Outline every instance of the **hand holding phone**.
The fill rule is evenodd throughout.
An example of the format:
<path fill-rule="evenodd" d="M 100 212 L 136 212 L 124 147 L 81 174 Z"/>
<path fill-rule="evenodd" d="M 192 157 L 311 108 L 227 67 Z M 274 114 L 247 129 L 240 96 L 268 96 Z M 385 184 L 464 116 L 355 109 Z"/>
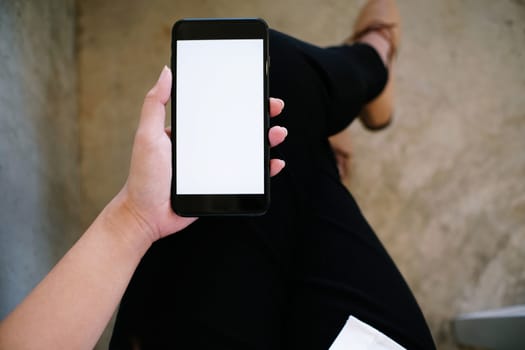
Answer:
<path fill-rule="evenodd" d="M 165 104 L 169 101 L 172 82 L 171 70 L 165 67 L 155 85 L 148 93 L 144 101 L 139 124 L 134 141 L 129 174 L 125 185 L 111 203 L 120 203 L 119 207 L 126 208 L 130 216 L 136 217 L 137 224 L 143 227 L 146 240 L 153 242 L 168 235 L 181 230 L 193 222 L 195 218 L 177 216 L 171 208 L 169 187 L 172 180 L 172 144 L 170 140 L 171 130 L 165 128 L 165 121 L 166 115 Z M 279 126 L 273 126 L 268 133 L 268 139 L 272 147 L 281 143 L 285 138 L 287 133 L 286 129 Z M 281 100 L 269 98 L 270 117 L 276 117 L 281 111 L 284 104 Z M 270 162 L 270 176 L 276 175 L 284 166 L 284 162 L 273 158 Z M 229 99 L 231 104 L 235 103 L 234 97 Z M 126 229 L 126 233 L 133 230 Z"/>

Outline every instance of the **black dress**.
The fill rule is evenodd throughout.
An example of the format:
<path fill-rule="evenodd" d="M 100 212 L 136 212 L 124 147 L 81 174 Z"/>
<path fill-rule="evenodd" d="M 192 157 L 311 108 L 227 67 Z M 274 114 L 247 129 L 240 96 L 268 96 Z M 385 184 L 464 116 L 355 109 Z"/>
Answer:
<path fill-rule="evenodd" d="M 320 48 L 271 30 L 270 35 L 270 95 L 284 99 L 286 106 L 281 116 L 273 118 L 272 122 L 289 128 L 289 136 L 283 144 L 272 150 L 272 156 L 284 159 L 287 165 L 283 172 L 271 179 L 271 207 L 263 217 L 237 218 L 202 218 L 181 232 L 156 242 L 143 258 L 122 300 L 109 349 L 328 349 L 351 314 L 379 330 L 408 349 L 435 349 L 433 341 L 421 311 L 403 278 L 339 178 L 334 156 L 326 138 L 340 131 L 353 121 L 362 107 L 380 93 L 387 81 L 387 72 L 375 49 L 365 44 Z"/>

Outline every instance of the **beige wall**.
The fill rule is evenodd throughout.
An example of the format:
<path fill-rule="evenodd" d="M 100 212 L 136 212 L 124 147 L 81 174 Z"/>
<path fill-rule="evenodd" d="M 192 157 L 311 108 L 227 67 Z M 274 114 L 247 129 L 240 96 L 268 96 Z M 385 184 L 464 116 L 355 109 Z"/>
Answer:
<path fill-rule="evenodd" d="M 51 0 L 35 1 L 0 1 L 0 269 L 0 320 L 10 311 L 50 269 L 79 235 L 79 197 L 78 126 L 77 122 L 74 7 L 74 1 Z"/>
<path fill-rule="evenodd" d="M 525 3 L 517 1 L 402 1 L 401 5 L 405 18 L 405 39 L 401 53 L 397 75 L 399 83 L 399 102 L 394 126 L 385 133 L 374 135 L 364 132 L 357 124 L 352 129 L 355 142 L 354 175 L 349 184 L 358 201 L 414 290 L 428 318 L 437 341 L 445 349 L 450 348 L 449 319 L 460 312 L 467 312 L 525 302 Z"/>

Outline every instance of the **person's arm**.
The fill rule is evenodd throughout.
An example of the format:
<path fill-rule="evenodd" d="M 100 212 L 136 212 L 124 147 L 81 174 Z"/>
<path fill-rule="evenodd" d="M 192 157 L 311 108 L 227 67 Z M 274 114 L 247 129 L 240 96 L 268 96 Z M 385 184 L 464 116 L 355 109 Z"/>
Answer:
<path fill-rule="evenodd" d="M 32 292 L 0 325 L 0 349 L 89 349 L 93 348 L 117 306 L 132 275 L 141 258 L 151 244 L 151 240 L 144 234 L 145 230 L 138 224 L 136 219 L 125 208 L 120 198 L 108 205 L 80 239 Z"/>
<path fill-rule="evenodd" d="M 118 304 L 141 258 L 154 241 L 184 228 L 197 219 L 178 217 L 170 208 L 171 150 L 170 138 L 164 128 L 165 106 L 170 96 L 171 72 L 165 66 L 157 83 L 147 95 L 145 99 L 134 143 L 129 176 L 122 190 L 103 210 L 90 227 L 51 271 L 10 315 L 0 323 L 0 349 L 90 349 L 94 347 Z M 286 138 L 286 129 L 274 126 L 269 133 L 270 145 L 277 145 Z M 279 114 L 283 107 L 282 100 L 270 99 L 270 112 L 272 116 Z M 284 166 L 284 161 L 273 159 L 270 165 L 271 176 L 277 174 Z"/>

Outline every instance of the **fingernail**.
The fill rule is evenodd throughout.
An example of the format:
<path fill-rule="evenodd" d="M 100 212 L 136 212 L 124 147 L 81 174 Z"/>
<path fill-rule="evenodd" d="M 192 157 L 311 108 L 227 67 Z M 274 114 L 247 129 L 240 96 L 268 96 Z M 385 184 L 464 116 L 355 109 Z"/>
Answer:
<path fill-rule="evenodd" d="M 283 109 L 285 105 L 284 101 L 281 99 L 277 99 L 281 105 L 281 109 Z"/>
<path fill-rule="evenodd" d="M 159 82 L 166 74 L 169 74 L 170 70 L 165 64 L 162 70 L 158 79 Z"/>
<path fill-rule="evenodd" d="M 281 163 L 283 168 L 286 166 L 286 162 L 284 160 L 280 159 L 279 159 Z"/>
<path fill-rule="evenodd" d="M 283 131 L 285 135 L 285 138 L 288 134 L 288 132 L 287 128 L 283 127 L 280 127 Z"/>

